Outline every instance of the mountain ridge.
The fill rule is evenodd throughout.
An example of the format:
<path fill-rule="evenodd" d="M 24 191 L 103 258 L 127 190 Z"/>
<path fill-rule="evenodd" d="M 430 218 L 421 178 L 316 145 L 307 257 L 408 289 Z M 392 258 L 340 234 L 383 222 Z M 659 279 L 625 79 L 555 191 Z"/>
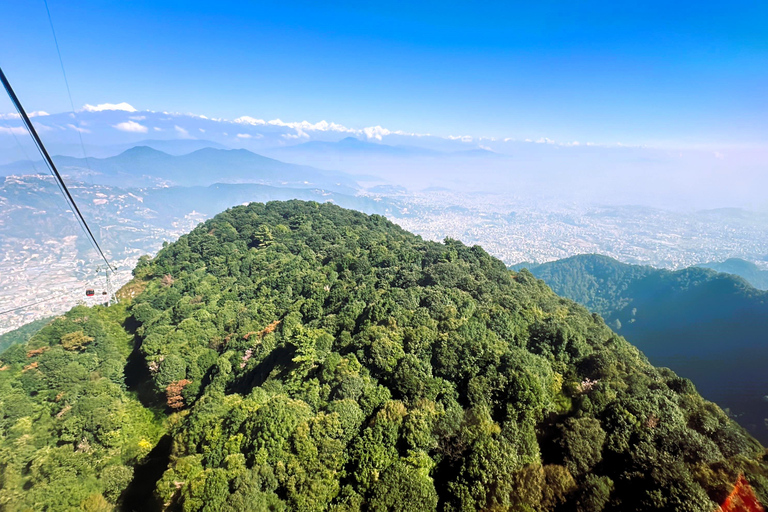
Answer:
<path fill-rule="evenodd" d="M 501 155 L 490 150 L 481 148 L 463 149 L 441 150 L 403 144 L 393 145 L 362 140 L 356 137 L 346 137 L 337 141 L 310 141 L 295 145 L 272 148 L 269 152 L 289 154 L 310 153 L 332 153 L 356 155 L 373 155 L 395 157 L 433 157 L 437 158 L 448 157 L 475 156 L 480 155 L 484 156 Z"/>
<path fill-rule="evenodd" d="M 160 183 L 169 183 L 182 186 L 204 186 L 219 182 L 242 182 L 312 186 L 352 194 L 359 188 L 354 179 L 343 173 L 332 171 L 324 171 L 313 167 L 287 163 L 242 149 L 201 148 L 185 155 L 172 155 L 148 146 L 135 146 L 115 156 L 103 158 L 80 158 L 61 156 L 53 156 L 54 161 L 61 172 L 73 174 L 79 178 L 102 184 L 126 187 L 154 186 Z M 0 175 L 8 175 L 20 172 L 28 174 L 31 169 L 28 160 L 0 166 Z"/>
<path fill-rule="evenodd" d="M 370 216 L 329 204 L 288 201 L 242 205 L 223 212 L 136 265 L 133 281 L 119 292 L 123 302 L 113 307 L 76 308 L 0 356 L 0 456 L 6 484 L 0 490 L 1 500 L 13 507 L 108 509 L 117 506 L 147 510 L 469 510 L 490 509 L 606 511 L 679 510 L 710 512 L 726 501 L 741 474 L 763 503 L 768 497 L 768 474 L 763 447 L 718 408 L 698 395 L 692 383 L 667 369 L 652 367 L 643 355 L 582 306 L 558 296 L 526 270 L 514 274 L 478 246 L 469 247 L 457 241 L 427 242 L 377 215 Z"/>
<path fill-rule="evenodd" d="M 728 273 L 740 276 L 756 288 L 763 290 L 768 290 L 768 270 L 763 270 L 755 264 L 739 258 L 730 258 L 720 262 L 711 262 L 697 265 L 697 266 L 712 269 L 718 272 Z"/>
<path fill-rule="evenodd" d="M 768 382 L 764 369 L 768 363 L 768 294 L 751 286 L 744 278 L 706 268 L 692 267 L 675 271 L 621 263 L 612 258 L 598 255 L 580 255 L 553 262 L 530 266 L 529 270 L 538 278 L 542 279 L 557 293 L 580 303 L 604 317 L 607 323 L 646 353 L 655 364 L 668 366 L 694 381 L 705 396 L 730 409 L 751 432 L 764 442 L 768 441 L 768 403 L 763 398 Z"/>

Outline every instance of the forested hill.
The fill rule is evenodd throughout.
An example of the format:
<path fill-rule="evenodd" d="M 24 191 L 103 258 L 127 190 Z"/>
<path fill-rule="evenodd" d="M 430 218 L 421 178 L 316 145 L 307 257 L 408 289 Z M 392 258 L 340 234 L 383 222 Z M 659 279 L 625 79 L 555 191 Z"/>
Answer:
<path fill-rule="evenodd" d="M 109 510 L 115 503 L 128 510 L 404 510 L 631 511 L 635 510 L 714 511 L 740 483 L 739 490 L 768 502 L 768 471 L 764 449 L 716 406 L 700 397 L 691 382 L 649 364 L 642 354 L 580 305 L 559 297 L 528 272 L 512 273 L 481 249 L 450 240 L 443 244 L 426 242 L 383 219 L 325 204 L 291 201 L 235 207 L 209 220 L 150 259 L 141 260 L 119 306 L 75 310 L 1 356 L 0 378 L 2 485 L 0 500 L 4 508 Z"/>
<path fill-rule="evenodd" d="M 722 262 L 712 262 L 700 265 L 699 267 L 710 268 L 719 272 L 723 272 L 738 275 L 742 277 L 750 283 L 753 287 L 763 290 L 768 290 L 768 270 L 762 270 L 755 264 L 739 258 L 730 258 Z"/>
<path fill-rule="evenodd" d="M 696 267 L 676 271 L 662 270 L 650 267 L 624 264 L 608 257 L 596 255 L 582 255 L 531 267 L 531 272 L 551 286 L 556 293 L 577 301 L 603 316 L 613 328 L 642 350 L 654 364 L 667 366 L 693 381 L 704 396 L 731 410 L 742 424 L 764 442 L 768 442 L 768 402 L 765 397 L 768 383 L 768 293 L 754 288 L 740 277 Z"/>

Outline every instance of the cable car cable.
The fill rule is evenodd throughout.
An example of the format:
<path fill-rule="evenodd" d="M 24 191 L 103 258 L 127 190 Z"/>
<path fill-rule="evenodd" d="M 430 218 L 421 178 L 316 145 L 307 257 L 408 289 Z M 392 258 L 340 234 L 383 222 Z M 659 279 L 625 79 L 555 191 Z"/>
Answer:
<path fill-rule="evenodd" d="M 84 230 L 104 261 L 108 268 L 114 272 L 114 268 L 112 267 L 98 243 L 74 199 L 68 189 L 48 152 L 42 142 L 26 112 L 20 102 L 1 67 L 0 68 L 0 80 L 26 126 L 45 162 L 62 188 L 65 195 L 73 209 L 76 217 L 81 222 L 81 226 Z"/>
<path fill-rule="evenodd" d="M 75 109 L 68 80 L 63 61 L 58 41 L 54 27 L 50 11 L 47 0 L 44 0 L 46 10 L 54 41 L 61 68 L 69 99 L 73 116 L 76 116 Z M 77 132 L 85 161 L 90 173 L 93 174 L 85 148 L 81 132 L 79 127 L 76 127 L 75 131 Z"/>
<path fill-rule="evenodd" d="M 31 159 L 18 138 L 12 127 L 5 125 L 9 130 L 19 148 L 19 149 L 25 160 L 29 162 L 36 175 L 44 175 L 40 171 L 35 164 L 35 162 Z M 68 210 L 62 206 L 59 202 L 59 198 L 56 198 L 53 202 L 65 215 Z M 63 195 L 65 195 L 60 185 L 54 178 L 54 182 Z"/>
<path fill-rule="evenodd" d="M 44 162 L 49 169 L 50 174 L 54 177 L 54 181 L 62 194 L 72 208 L 72 212 L 81 228 L 87 236 L 88 240 L 101 255 L 103 259 L 105 257 L 88 226 L 84 219 L 59 173 L 32 124 L 30 119 L 14 92 L 1 67 L 0 69 L 0 78 L 24 124 Z"/>
<path fill-rule="evenodd" d="M 35 302 L 16 307 L 8 310 L 0 311 L 0 315 L 2 315 L 16 311 L 22 309 L 36 305 L 56 299 L 61 298 L 67 295 L 60 295 L 58 296 L 52 297 Z"/>

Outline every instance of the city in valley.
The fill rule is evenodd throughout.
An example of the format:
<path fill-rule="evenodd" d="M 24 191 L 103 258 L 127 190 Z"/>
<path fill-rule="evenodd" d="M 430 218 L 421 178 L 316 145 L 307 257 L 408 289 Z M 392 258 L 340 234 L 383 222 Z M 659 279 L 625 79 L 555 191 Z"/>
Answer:
<path fill-rule="evenodd" d="M 387 195 L 359 192 L 356 198 L 369 200 L 363 205 L 387 203 L 382 213 L 400 226 L 430 240 L 457 239 L 468 245 L 478 244 L 509 265 L 525 262 L 542 263 L 578 254 L 599 253 L 625 262 L 674 269 L 736 257 L 768 267 L 768 216 L 737 209 L 677 212 L 638 206 L 609 206 L 528 202 L 488 193 L 463 193 L 439 190 Z M 32 321 L 61 314 L 77 303 L 96 304 L 105 301 L 106 279 L 95 253 L 48 177 L 29 176 L 8 176 L 0 189 L 0 311 L 10 311 L 0 318 L 0 334 Z M 82 186 L 72 186 L 76 198 L 99 229 L 97 236 L 101 238 L 116 271 L 111 279 L 114 290 L 126 283 L 139 256 L 153 253 L 219 211 L 207 211 L 204 203 L 194 210 L 174 199 L 184 194 L 182 187 L 163 204 L 163 214 L 147 206 L 148 198 L 159 190 L 167 194 L 173 189 L 121 189 L 104 185 Z M 343 206 L 354 198 L 341 195 L 331 199 Z M 316 200 L 323 201 L 323 191 L 312 191 Z M 85 296 L 88 289 L 94 290 L 94 296 Z M 226 195 L 217 199 L 228 205 Z"/>

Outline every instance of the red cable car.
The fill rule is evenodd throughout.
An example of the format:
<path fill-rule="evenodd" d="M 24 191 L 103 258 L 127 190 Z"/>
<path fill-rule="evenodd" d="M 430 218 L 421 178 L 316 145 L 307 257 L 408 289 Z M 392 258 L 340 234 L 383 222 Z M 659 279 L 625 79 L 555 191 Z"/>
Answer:
<path fill-rule="evenodd" d="M 89 297 L 94 296 L 95 293 L 93 289 L 86 289 L 85 295 Z"/>

